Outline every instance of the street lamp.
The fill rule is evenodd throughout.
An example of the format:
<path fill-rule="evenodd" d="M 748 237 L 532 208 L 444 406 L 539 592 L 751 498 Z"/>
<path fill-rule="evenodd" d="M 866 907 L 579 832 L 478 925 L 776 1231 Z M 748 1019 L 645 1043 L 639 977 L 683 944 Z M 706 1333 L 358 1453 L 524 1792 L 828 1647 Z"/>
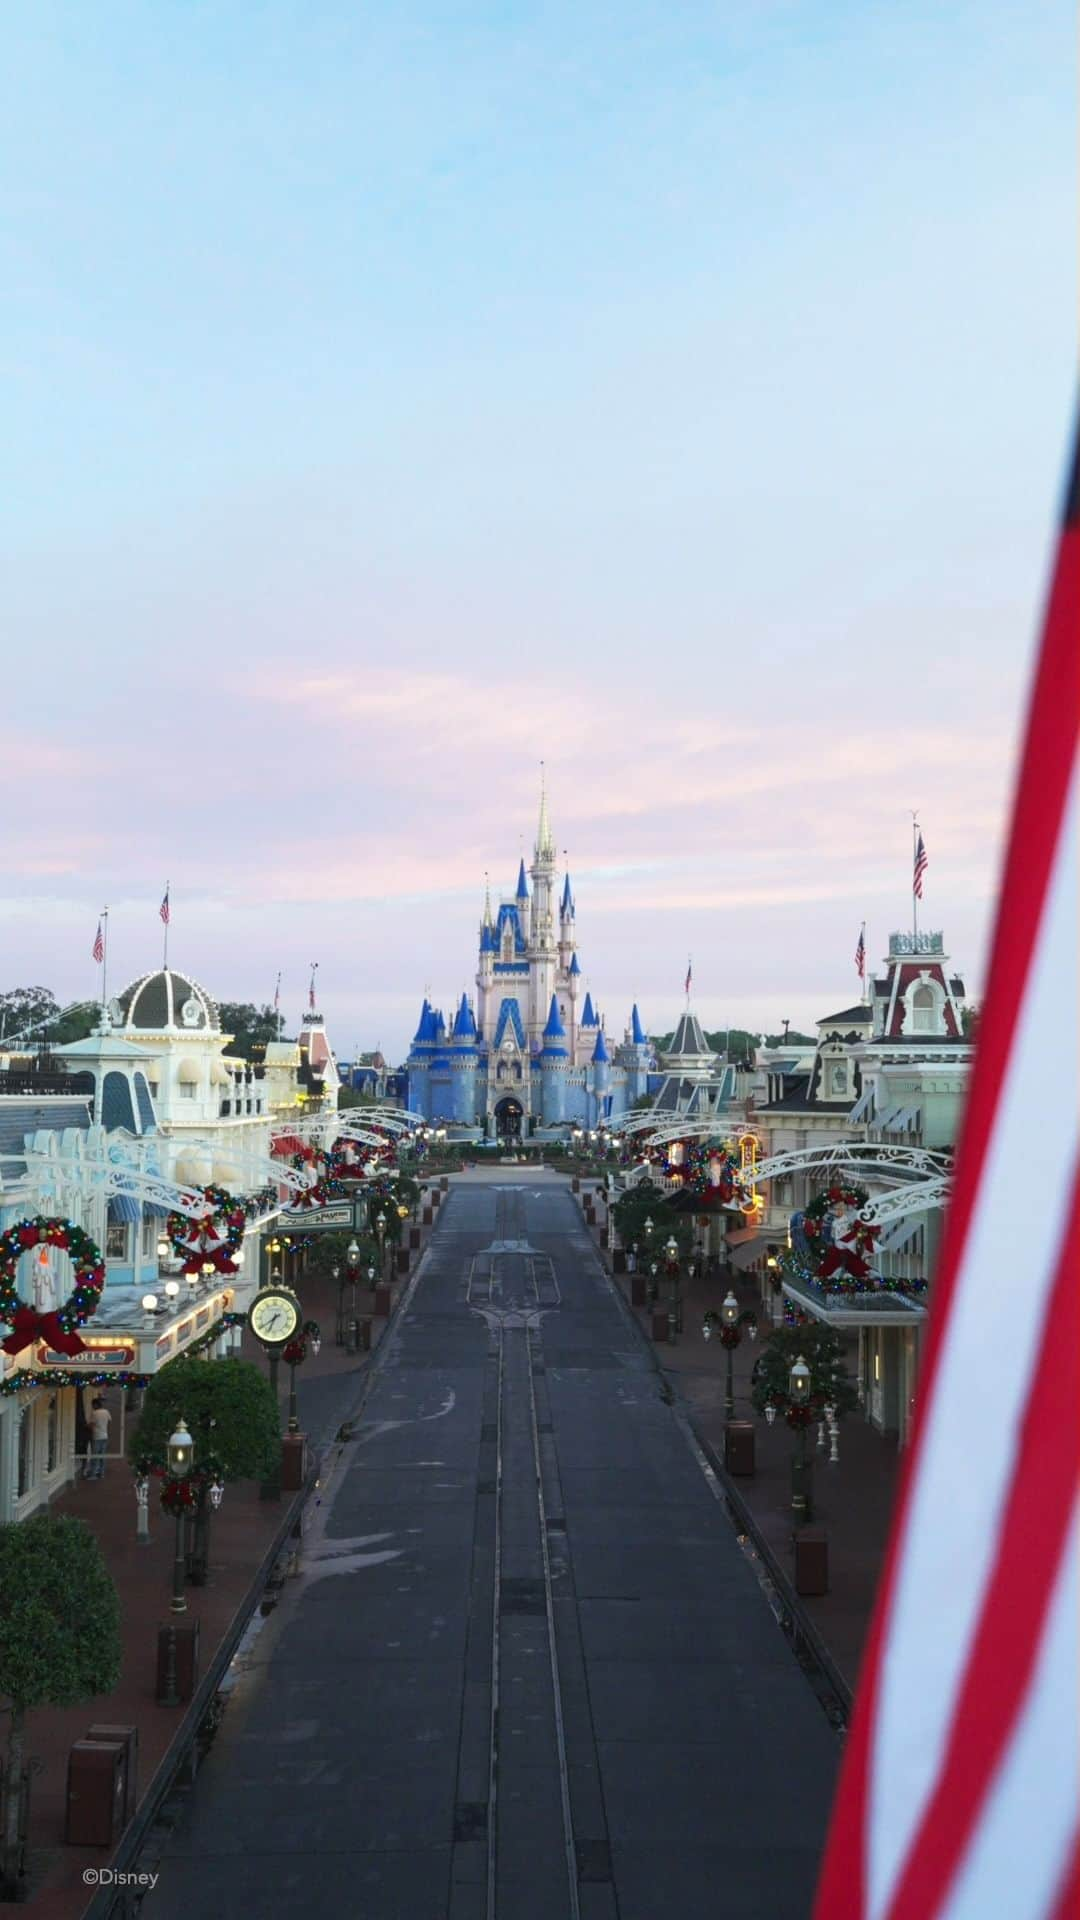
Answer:
<path fill-rule="evenodd" d="M 350 1313 L 347 1343 L 347 1352 L 354 1353 L 358 1350 L 359 1340 L 359 1328 L 357 1316 L 356 1292 L 361 1252 L 358 1242 L 353 1238 L 346 1251 L 346 1261 L 350 1286 Z"/>
<path fill-rule="evenodd" d="M 740 1345 L 744 1329 L 752 1341 L 757 1338 L 757 1323 L 755 1314 L 750 1310 L 741 1310 L 733 1292 L 729 1290 L 718 1313 L 710 1309 L 704 1316 L 702 1331 L 706 1340 L 711 1339 L 714 1329 L 718 1327 L 721 1341 L 726 1350 L 727 1364 L 725 1399 L 725 1419 L 732 1420 L 735 1412 L 733 1362 L 734 1350 Z"/>
<path fill-rule="evenodd" d="M 376 1217 L 375 1228 L 378 1239 L 379 1255 L 379 1275 L 380 1281 L 385 1280 L 385 1238 L 387 1222 L 385 1214 L 381 1209 Z"/>
<path fill-rule="evenodd" d="M 799 1438 L 798 1449 L 792 1461 L 792 1511 L 797 1525 L 809 1520 L 812 1514 L 812 1465 L 807 1453 L 807 1434 L 812 1383 L 811 1371 L 804 1357 L 800 1354 L 790 1369 L 788 1387 L 791 1410 L 795 1412 Z"/>
<path fill-rule="evenodd" d="M 166 1455 L 170 1477 L 178 1486 L 186 1485 L 193 1462 L 194 1444 L 182 1416 L 167 1444 Z M 171 1607 L 172 1613 L 184 1613 L 187 1605 L 184 1589 L 185 1565 L 184 1542 L 184 1510 L 178 1493 L 176 1503 L 175 1545 Z"/>

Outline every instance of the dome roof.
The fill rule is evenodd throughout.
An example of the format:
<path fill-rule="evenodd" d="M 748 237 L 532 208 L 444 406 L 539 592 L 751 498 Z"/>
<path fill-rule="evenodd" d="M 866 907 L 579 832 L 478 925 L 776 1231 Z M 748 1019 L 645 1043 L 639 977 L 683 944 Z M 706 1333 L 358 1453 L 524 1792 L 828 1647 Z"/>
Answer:
<path fill-rule="evenodd" d="M 118 998 L 125 1029 L 158 1032 L 173 1029 L 183 1032 L 221 1032 L 218 1007 L 202 987 L 174 971 L 166 969 L 151 973 L 129 986 Z"/>

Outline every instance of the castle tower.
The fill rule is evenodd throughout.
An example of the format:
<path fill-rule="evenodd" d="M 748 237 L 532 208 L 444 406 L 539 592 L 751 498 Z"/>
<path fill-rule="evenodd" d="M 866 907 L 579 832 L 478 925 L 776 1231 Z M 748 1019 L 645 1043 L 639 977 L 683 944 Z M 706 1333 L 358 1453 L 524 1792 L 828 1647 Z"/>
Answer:
<path fill-rule="evenodd" d="M 548 814 L 545 786 L 542 779 L 540 809 L 533 863 L 530 869 L 532 884 L 532 905 L 530 951 L 530 977 L 529 1038 L 534 1050 L 539 1051 L 543 1043 L 544 1024 L 555 985 L 556 968 L 559 963 L 556 936 L 555 910 L 556 852 Z"/>
<path fill-rule="evenodd" d="M 598 1125 L 606 1117 L 607 1101 L 610 1088 L 610 1061 L 603 1029 L 597 1029 L 589 1077 L 595 1104 L 594 1115 L 591 1120 L 591 1125 Z"/>
<path fill-rule="evenodd" d="M 650 1051 L 648 1040 L 641 1022 L 636 1002 L 632 1008 L 623 1043 L 616 1051 L 616 1063 L 625 1070 L 627 1078 L 627 1098 L 630 1105 L 647 1094 Z"/>
<path fill-rule="evenodd" d="M 474 1125 L 476 1117 L 477 1076 L 479 1067 L 478 1038 L 476 1021 L 467 996 L 463 991 L 453 1026 L 449 1058 L 451 1079 L 451 1120 L 458 1125 Z"/>
<path fill-rule="evenodd" d="M 561 1017 L 556 994 L 552 993 L 547 1021 L 543 1033 L 543 1045 L 539 1056 L 541 1077 L 541 1118 L 545 1126 L 562 1124 L 566 1121 L 568 1055 L 565 1026 Z"/>

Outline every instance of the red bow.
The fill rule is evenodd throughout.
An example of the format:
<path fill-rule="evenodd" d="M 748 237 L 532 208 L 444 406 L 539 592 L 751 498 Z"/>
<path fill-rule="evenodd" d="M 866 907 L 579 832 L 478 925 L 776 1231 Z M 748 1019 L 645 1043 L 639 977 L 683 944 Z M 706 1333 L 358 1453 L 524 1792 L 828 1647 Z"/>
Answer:
<path fill-rule="evenodd" d="M 16 1310 L 12 1320 L 12 1331 L 2 1343 L 4 1351 L 15 1354 L 37 1339 L 43 1339 L 52 1350 L 72 1356 L 85 1351 L 85 1344 L 77 1333 L 68 1331 L 55 1311 L 44 1314 L 25 1306 Z"/>

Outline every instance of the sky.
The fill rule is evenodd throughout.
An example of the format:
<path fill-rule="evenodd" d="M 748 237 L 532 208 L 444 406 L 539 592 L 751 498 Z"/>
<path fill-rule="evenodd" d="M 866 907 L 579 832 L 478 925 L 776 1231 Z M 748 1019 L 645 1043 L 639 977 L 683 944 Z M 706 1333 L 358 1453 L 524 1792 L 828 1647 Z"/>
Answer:
<path fill-rule="evenodd" d="M 930 861 L 922 910 L 977 998 L 1075 395 L 1074 22 L 1069 5 L 791 0 L 514 4 L 161 0 L 42 3 L 7 20 L 0 102 L 0 327 L 5 419 L 0 444 L 0 599 L 7 681 L 0 987 L 44 983 L 66 1003 L 101 991 L 91 952 L 100 909 L 109 904 L 109 993 L 161 961 L 163 887 L 171 887 L 170 958 L 222 999 L 281 999 L 294 1023 L 315 960 L 332 1043 L 403 1055 L 426 988 L 445 1006 L 472 982 L 485 873 L 506 893 L 534 839 L 542 759 L 555 836 L 573 875 L 581 966 L 616 1035 L 635 999 L 654 1033 L 674 1024 L 689 956 L 705 1026 L 802 1027 L 858 996 L 854 951 L 864 919 L 872 960 L 911 918 L 911 810 L 918 809 Z"/>

